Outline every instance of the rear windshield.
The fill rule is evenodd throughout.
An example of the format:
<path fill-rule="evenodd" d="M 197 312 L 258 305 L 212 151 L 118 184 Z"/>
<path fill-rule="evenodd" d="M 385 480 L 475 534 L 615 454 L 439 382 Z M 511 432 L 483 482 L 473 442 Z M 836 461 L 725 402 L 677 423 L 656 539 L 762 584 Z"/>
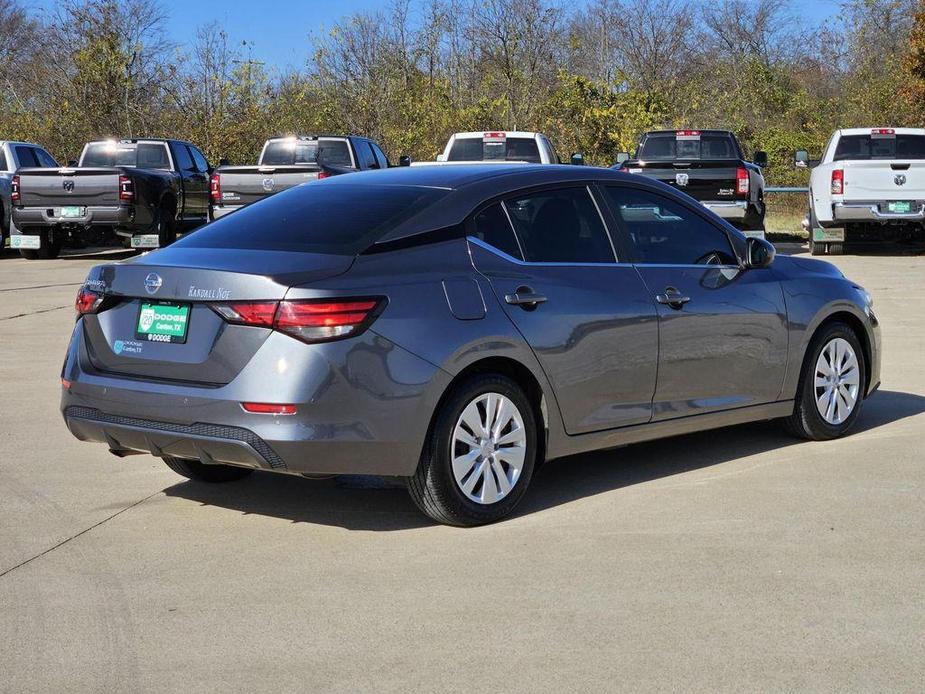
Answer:
<path fill-rule="evenodd" d="M 225 248 L 306 252 L 337 255 L 355 255 L 367 249 L 381 237 L 446 195 L 448 190 L 421 187 L 335 183 L 306 183 L 245 207 L 204 227 L 178 241 L 175 245 L 196 248 Z"/>
<path fill-rule="evenodd" d="M 650 134 L 645 137 L 636 156 L 641 160 L 657 160 L 695 159 L 710 160 L 737 159 L 738 155 L 732 137 L 724 134 L 702 134 L 698 136 L 678 136 L 672 132 L 664 134 Z"/>
<path fill-rule="evenodd" d="M 492 140 L 484 140 L 480 138 L 457 138 L 451 148 L 448 157 L 448 161 L 523 161 L 533 163 L 541 163 L 540 151 L 534 138 L 510 137 L 504 139 Z"/>
<path fill-rule="evenodd" d="M 895 159 L 925 159 L 925 136 L 919 135 L 872 136 L 867 134 L 864 135 L 851 135 L 843 136 L 839 139 L 833 159 L 837 161 L 846 160 Z"/>
<path fill-rule="evenodd" d="M 321 140 L 282 140 L 272 141 L 268 143 L 261 158 L 260 165 L 278 165 L 310 164 L 321 163 L 338 167 L 353 167 L 347 140 L 323 139 Z"/>
<path fill-rule="evenodd" d="M 166 144 L 162 143 L 92 143 L 87 146 L 80 164 L 81 167 L 100 167 L 121 166 L 170 170 L 171 166 Z"/>

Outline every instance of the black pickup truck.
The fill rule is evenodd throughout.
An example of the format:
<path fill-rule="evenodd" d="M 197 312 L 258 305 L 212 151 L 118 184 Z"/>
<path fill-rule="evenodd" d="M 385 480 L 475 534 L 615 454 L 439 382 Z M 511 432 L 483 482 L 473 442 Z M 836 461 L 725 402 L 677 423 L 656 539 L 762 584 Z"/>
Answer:
<path fill-rule="evenodd" d="M 266 141 L 256 165 L 231 166 L 223 165 L 216 168 L 211 177 L 211 216 L 216 219 L 231 213 L 244 206 L 305 182 L 340 174 L 366 170 L 389 168 L 390 162 L 375 141 L 357 136 L 319 135 L 302 135 L 287 137 L 273 137 Z"/>
<path fill-rule="evenodd" d="M 617 156 L 620 161 L 615 168 L 655 178 L 686 193 L 743 231 L 764 232 L 765 207 L 764 198 L 765 181 L 761 170 L 767 163 L 767 154 L 758 150 L 754 154 L 754 161 L 746 160 L 741 146 L 732 132 L 723 130 L 686 130 L 649 131 L 643 135 L 633 158 L 624 152 Z"/>
<path fill-rule="evenodd" d="M 80 243 L 104 241 L 114 235 L 122 237 L 134 248 L 155 248 L 173 243 L 178 232 L 194 228 L 208 222 L 210 166 L 200 150 L 190 143 L 176 140 L 146 138 L 89 142 L 76 165 L 60 168 L 20 168 L 14 176 L 12 218 L 22 237 L 17 244 L 23 256 L 30 259 L 56 257 L 64 240 L 68 237 Z"/>

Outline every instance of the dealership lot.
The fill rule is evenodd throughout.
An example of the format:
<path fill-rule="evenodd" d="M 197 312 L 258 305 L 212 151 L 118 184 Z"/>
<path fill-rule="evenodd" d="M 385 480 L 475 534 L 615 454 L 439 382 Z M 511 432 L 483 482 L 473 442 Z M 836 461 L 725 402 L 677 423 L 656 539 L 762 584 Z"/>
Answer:
<path fill-rule="evenodd" d="M 0 264 L 0 691 L 109 690 L 484 690 L 918 690 L 925 674 L 920 635 L 925 632 L 925 474 L 920 443 L 925 427 L 925 370 L 918 366 L 925 334 L 922 256 L 897 253 L 831 258 L 873 294 L 883 330 L 883 386 L 864 409 L 855 434 L 827 443 L 797 443 L 772 423 L 744 426 L 552 462 L 540 472 L 517 516 L 497 525 L 464 531 L 430 524 L 402 490 L 361 480 L 311 480 L 261 474 L 227 486 L 208 486 L 183 480 L 151 456 L 116 458 L 70 437 L 57 410 L 58 374 L 73 320 L 72 299 L 87 270 L 104 256 L 89 254 L 29 263 L 6 251 Z"/>

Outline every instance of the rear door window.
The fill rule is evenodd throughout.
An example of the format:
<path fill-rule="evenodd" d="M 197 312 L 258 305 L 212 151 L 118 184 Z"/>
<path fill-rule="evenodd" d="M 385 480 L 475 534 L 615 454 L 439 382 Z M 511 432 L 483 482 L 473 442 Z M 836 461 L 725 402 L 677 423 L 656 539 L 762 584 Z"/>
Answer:
<path fill-rule="evenodd" d="M 195 147 L 190 146 L 189 149 L 199 172 L 208 172 L 209 168 L 208 162 L 203 154 Z"/>
<path fill-rule="evenodd" d="M 2 149 L 0 149 L 0 171 L 9 171 L 6 155 Z"/>
<path fill-rule="evenodd" d="M 504 201 L 505 208 L 512 222 L 526 262 L 578 263 L 614 263 L 616 259 L 604 224 L 588 189 L 584 187 L 574 187 L 549 190 L 511 198 Z"/>
<path fill-rule="evenodd" d="M 375 168 L 377 163 L 373 152 L 368 142 L 360 141 L 357 147 L 358 154 L 361 163 L 360 168 L 365 169 L 370 169 Z"/>
<path fill-rule="evenodd" d="M 187 147 L 181 143 L 175 143 L 173 146 L 173 150 L 177 165 L 178 170 L 188 172 L 192 170 L 197 170 Z"/>
<path fill-rule="evenodd" d="M 387 158 L 380 148 L 374 143 L 370 143 L 370 146 L 376 159 L 378 164 L 381 169 L 386 169 L 390 166 Z"/>
<path fill-rule="evenodd" d="M 41 166 L 51 168 L 56 168 L 58 165 L 54 159 L 48 152 L 41 148 L 34 148 L 36 156 L 39 161 Z"/>
<path fill-rule="evenodd" d="M 686 207 L 664 196 L 637 188 L 609 186 L 605 190 L 611 207 L 627 236 L 634 253 L 636 262 L 646 264 L 689 265 L 737 265 L 738 261 L 725 232 Z"/>
<path fill-rule="evenodd" d="M 202 228 L 173 245 L 200 248 L 220 248 L 289 251 L 341 255 L 355 255 L 367 249 L 379 239 L 405 221 L 425 210 L 448 194 L 448 190 L 411 186 L 378 186 L 355 183 L 335 183 L 331 185 L 305 185 L 292 188 L 245 207 Z"/>
<path fill-rule="evenodd" d="M 21 145 L 14 146 L 16 156 L 20 167 L 37 167 L 41 166 L 32 147 Z"/>
<path fill-rule="evenodd" d="M 501 203 L 495 203 L 473 216 L 471 224 L 470 235 L 508 255 L 522 261 L 523 256 L 508 217 Z"/>

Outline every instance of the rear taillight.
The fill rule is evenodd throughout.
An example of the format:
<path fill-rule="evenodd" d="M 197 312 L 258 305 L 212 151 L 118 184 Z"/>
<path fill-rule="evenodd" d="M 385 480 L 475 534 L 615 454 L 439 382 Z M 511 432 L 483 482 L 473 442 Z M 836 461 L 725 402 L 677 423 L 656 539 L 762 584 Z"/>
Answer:
<path fill-rule="evenodd" d="M 840 169 L 834 169 L 831 174 L 831 194 L 840 195 L 844 193 L 844 171 Z"/>
<path fill-rule="evenodd" d="M 94 314 L 98 312 L 104 301 L 104 295 L 90 290 L 83 286 L 78 292 L 75 302 L 75 309 L 78 315 Z"/>
<path fill-rule="evenodd" d="M 736 172 L 736 191 L 738 195 L 743 196 L 748 194 L 750 184 L 749 173 L 747 169 L 743 167 L 739 167 Z"/>
<path fill-rule="evenodd" d="M 217 203 L 221 202 L 221 190 L 220 175 L 217 173 L 213 173 L 210 180 L 210 196 L 213 203 Z"/>
<path fill-rule="evenodd" d="M 119 197 L 120 201 L 134 201 L 134 184 L 132 179 L 128 176 L 124 175 L 119 175 Z"/>
<path fill-rule="evenodd" d="M 332 174 L 328 172 L 323 171 L 319 171 L 318 175 L 317 176 L 317 180 L 320 180 L 325 179 L 332 176 Z"/>
<path fill-rule="evenodd" d="M 258 327 L 268 327 L 310 343 L 335 340 L 356 335 L 364 331 L 382 311 L 386 303 L 384 298 L 352 298 L 337 300 L 298 300 L 274 302 L 235 302 L 212 305 L 213 309 L 228 322 Z"/>
<path fill-rule="evenodd" d="M 292 404 L 283 404 L 261 403 L 245 402 L 240 405 L 248 413 L 260 414 L 283 415 L 294 415 L 298 412 L 296 406 Z"/>
<path fill-rule="evenodd" d="M 16 203 L 20 201 L 21 197 L 20 190 L 20 175 L 14 175 L 11 180 L 10 195 L 12 203 Z"/>

